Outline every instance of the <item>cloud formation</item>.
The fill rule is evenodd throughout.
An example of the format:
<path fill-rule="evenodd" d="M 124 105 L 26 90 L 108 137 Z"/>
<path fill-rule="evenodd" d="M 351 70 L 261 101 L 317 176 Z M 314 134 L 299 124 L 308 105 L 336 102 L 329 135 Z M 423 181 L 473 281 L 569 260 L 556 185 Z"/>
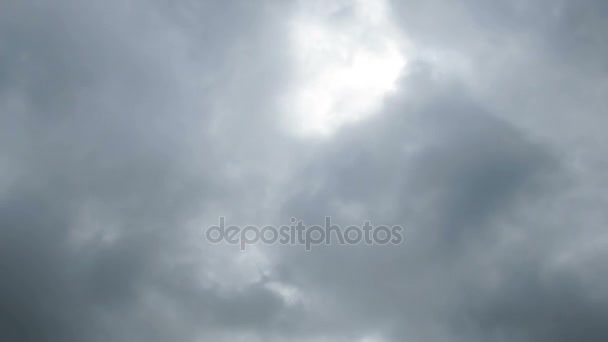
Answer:
<path fill-rule="evenodd" d="M 0 341 L 374 341 L 603 341 L 607 340 L 606 243 L 606 116 L 606 4 L 601 1 L 508 2 L 388 0 L 380 18 L 373 1 L 284 2 L 272 1 L 106 1 L 97 3 L 68 0 L 51 2 L 0 1 Z M 326 215 L 342 227 L 363 222 L 404 226 L 403 243 L 395 246 L 320 246 L 311 252 L 290 245 L 256 245 L 246 250 L 205 241 L 205 230 L 222 216 L 235 224 L 282 225 L 294 216 L 310 225 L 323 223 Z M 318 135 L 302 134 L 293 128 L 309 129 L 296 95 L 314 83 L 312 103 L 320 95 L 328 106 L 304 105 L 312 118 L 331 128 Z M 293 35 L 311 36 L 315 71 L 309 74 Z M 367 93 L 362 77 L 390 80 L 389 84 L 371 84 Z M 396 62 L 386 44 L 405 61 L 396 68 L 379 68 Z M 301 30 L 301 18 L 314 18 L 309 24 L 326 26 Z M 342 81 L 353 78 L 353 90 Z M 326 31 L 321 42 L 312 39 Z"/>

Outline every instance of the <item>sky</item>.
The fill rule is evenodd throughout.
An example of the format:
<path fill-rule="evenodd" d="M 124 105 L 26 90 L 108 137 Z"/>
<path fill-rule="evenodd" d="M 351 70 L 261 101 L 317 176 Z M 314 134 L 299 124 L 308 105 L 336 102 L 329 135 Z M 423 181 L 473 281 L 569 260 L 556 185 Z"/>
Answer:
<path fill-rule="evenodd" d="M 608 340 L 608 145 L 608 1 L 359 0 L 259 1 L 161 0 L 0 0 L 0 340 L 24 342 L 180 341 L 413 342 L 559 342 Z M 206 241 L 204 232 L 221 217 L 236 225 L 282 225 L 295 218 L 309 224 L 321 224 L 327 215 L 343 227 L 365 221 L 405 227 L 401 245 L 322 245 L 307 251 L 296 245 L 256 244 L 242 252 L 237 246 Z"/>

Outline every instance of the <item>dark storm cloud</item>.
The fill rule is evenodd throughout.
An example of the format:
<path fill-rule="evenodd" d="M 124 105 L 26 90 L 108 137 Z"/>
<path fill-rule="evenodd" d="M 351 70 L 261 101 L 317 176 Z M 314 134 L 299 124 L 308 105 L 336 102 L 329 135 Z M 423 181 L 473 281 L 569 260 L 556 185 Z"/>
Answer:
<path fill-rule="evenodd" d="M 222 9 L 222 15 L 241 19 L 230 25 L 216 20 L 189 31 L 176 23 L 179 17 L 163 16 L 159 4 L 134 2 L 127 6 L 116 1 L 93 5 L 69 0 L 50 4 L 30 1 L 2 4 L 0 61 L 2 177 L 9 179 L 0 199 L 1 314 L 0 339 L 14 341 L 191 340 L 208 332 L 225 329 L 246 330 L 270 325 L 284 306 L 282 298 L 258 284 L 236 291 L 214 288 L 204 283 L 205 269 L 179 259 L 186 252 L 184 223 L 198 212 L 204 212 L 209 199 L 239 203 L 236 196 L 229 193 L 234 184 L 222 185 L 227 160 L 217 158 L 235 147 L 229 145 L 217 152 L 208 128 L 214 119 L 213 107 L 241 95 L 239 102 L 253 111 L 264 107 L 263 100 L 247 99 L 240 89 L 234 89 L 230 84 L 236 82 L 246 83 L 247 74 L 236 81 L 222 70 L 239 61 L 263 69 L 254 57 L 258 50 L 244 58 L 227 40 L 238 38 L 243 49 L 250 49 L 270 38 L 261 13 L 242 5 Z M 231 123 L 237 135 L 244 132 L 240 125 L 254 127 L 244 120 Z M 215 14 L 201 10 L 198 19 L 215 18 Z M 273 62 L 261 52 L 258 61 Z M 190 46 L 196 37 L 205 44 Z M 206 86 L 222 95 L 207 92 Z M 246 31 L 239 23 L 252 27 Z"/>
<path fill-rule="evenodd" d="M 486 291 L 482 291 L 472 298 L 455 325 L 477 330 L 476 336 L 484 340 L 553 341 L 570 341 L 580 339 L 600 341 L 607 337 L 608 331 L 604 323 L 608 317 L 608 304 L 604 298 L 594 298 L 573 272 L 546 272 L 533 260 L 522 258 L 505 267 L 504 276 L 506 280 L 497 287 Z"/>
<path fill-rule="evenodd" d="M 552 180 L 561 173 L 559 162 L 548 147 L 531 141 L 520 129 L 473 104 L 462 91 L 430 87 L 412 95 L 429 101 L 392 101 L 383 116 L 371 119 L 337 137 L 330 150 L 314 160 L 296 183 L 304 184 L 284 208 L 285 212 L 302 218 L 309 224 L 320 222 L 328 214 L 344 225 L 357 223 L 361 217 L 336 214 L 342 207 L 355 206 L 376 223 L 405 223 L 406 231 L 404 245 L 380 249 L 371 247 L 347 248 L 321 248 L 311 254 L 285 251 L 283 266 L 297 284 L 341 303 L 331 317 L 348 317 L 344 320 L 336 319 L 337 326 L 353 320 L 364 326 L 391 327 L 398 330 L 396 340 L 434 336 L 432 331 L 446 328 L 465 306 L 455 295 L 460 291 L 465 296 L 484 286 L 484 275 L 467 269 L 476 267 L 475 258 L 484 258 L 493 253 L 493 245 L 500 244 L 501 237 L 509 233 L 500 222 L 519 224 L 513 216 L 519 209 L 534 205 L 554 193 Z M 425 75 L 410 75 L 410 83 L 423 85 Z M 406 330 L 396 329 L 403 324 Z"/>

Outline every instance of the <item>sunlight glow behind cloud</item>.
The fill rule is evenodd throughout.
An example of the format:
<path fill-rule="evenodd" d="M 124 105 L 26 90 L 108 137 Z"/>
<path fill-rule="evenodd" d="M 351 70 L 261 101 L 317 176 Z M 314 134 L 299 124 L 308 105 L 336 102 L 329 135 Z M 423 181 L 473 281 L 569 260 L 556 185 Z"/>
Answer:
<path fill-rule="evenodd" d="M 292 40 L 296 62 L 296 79 L 287 100 L 288 109 L 293 111 L 293 124 L 297 133 L 305 135 L 328 135 L 344 124 L 362 119 L 379 109 L 385 95 L 392 91 L 407 60 L 402 52 L 400 40 L 392 27 L 387 10 L 387 4 L 383 1 L 356 0 L 345 2 L 302 2 L 301 11 L 292 24 Z"/>

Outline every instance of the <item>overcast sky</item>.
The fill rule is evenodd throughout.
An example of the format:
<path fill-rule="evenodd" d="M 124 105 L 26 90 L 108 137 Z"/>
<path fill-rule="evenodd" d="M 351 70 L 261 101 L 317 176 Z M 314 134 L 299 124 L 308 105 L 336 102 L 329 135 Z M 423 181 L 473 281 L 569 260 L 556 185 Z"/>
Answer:
<path fill-rule="evenodd" d="M 608 2 L 600 0 L 565 1 L 405 0 L 214 1 L 200 0 L 0 0 L 0 340 L 22 342 L 256 341 L 337 342 L 537 342 L 608 342 Z M 291 216 L 315 225 L 329 216 L 342 226 L 364 222 L 404 226 L 403 243 L 396 246 L 319 246 L 308 252 L 294 245 L 255 245 L 243 252 L 237 246 L 207 242 L 204 231 L 222 216 L 232 224 L 288 224 Z"/>

